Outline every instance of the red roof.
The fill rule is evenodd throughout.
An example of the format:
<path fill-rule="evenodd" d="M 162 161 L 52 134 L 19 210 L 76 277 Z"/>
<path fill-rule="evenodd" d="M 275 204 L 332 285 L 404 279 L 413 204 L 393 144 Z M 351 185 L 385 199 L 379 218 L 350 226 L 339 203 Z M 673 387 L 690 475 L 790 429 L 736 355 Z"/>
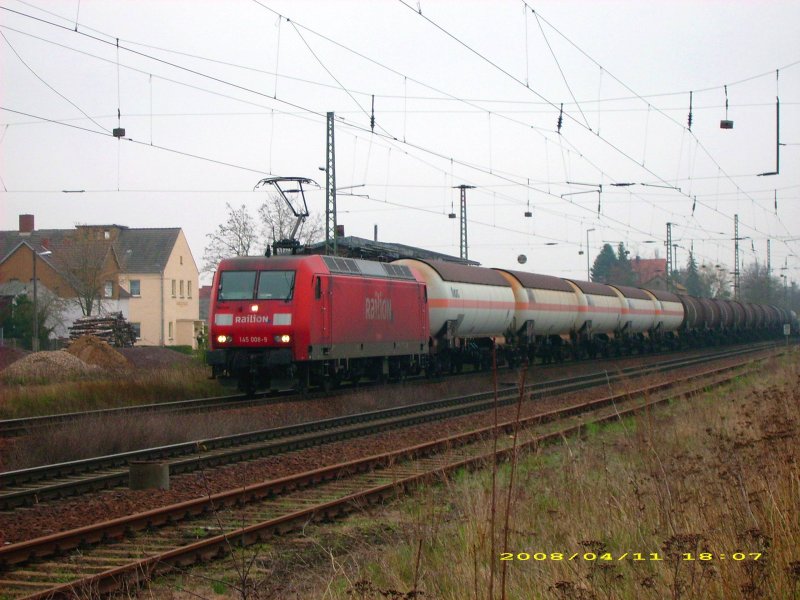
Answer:
<path fill-rule="evenodd" d="M 637 276 L 637 283 L 641 285 L 645 284 L 659 277 L 664 278 L 666 275 L 666 259 L 657 258 L 653 259 L 642 259 L 638 257 L 630 262 L 633 271 Z"/>

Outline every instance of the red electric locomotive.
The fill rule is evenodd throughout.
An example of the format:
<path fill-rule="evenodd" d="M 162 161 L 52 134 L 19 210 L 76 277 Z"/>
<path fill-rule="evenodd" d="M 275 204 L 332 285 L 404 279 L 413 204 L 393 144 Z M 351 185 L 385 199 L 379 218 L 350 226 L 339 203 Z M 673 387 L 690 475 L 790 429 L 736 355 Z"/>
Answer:
<path fill-rule="evenodd" d="M 429 326 L 426 290 L 407 266 L 381 263 L 340 257 L 282 255 L 270 257 L 240 257 L 222 260 L 214 277 L 210 315 L 210 350 L 206 356 L 214 376 L 235 381 L 241 390 L 250 393 L 258 389 L 281 389 L 287 387 L 315 385 L 327 387 L 342 380 L 357 380 L 363 376 L 380 379 L 384 377 L 396 378 L 420 372 L 428 350 Z"/>

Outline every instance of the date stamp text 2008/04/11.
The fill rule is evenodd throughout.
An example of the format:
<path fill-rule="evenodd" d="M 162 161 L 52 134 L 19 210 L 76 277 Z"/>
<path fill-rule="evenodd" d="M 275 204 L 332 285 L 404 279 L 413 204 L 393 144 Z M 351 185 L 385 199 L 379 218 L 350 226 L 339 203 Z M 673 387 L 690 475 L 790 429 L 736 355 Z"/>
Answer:
<path fill-rule="evenodd" d="M 504 552 L 500 554 L 500 561 L 621 561 L 625 560 L 640 561 L 665 561 L 665 556 L 657 552 L 644 553 L 636 552 L 613 553 L 609 552 L 598 553 L 592 552 L 581 552 L 567 553 L 553 552 L 549 553 L 541 552 Z M 686 561 L 714 561 L 721 560 L 744 561 L 758 561 L 763 553 L 751 552 L 747 553 L 743 552 L 721 553 L 701 552 L 699 553 L 682 553 L 676 556 L 679 560 Z M 668 557 L 674 560 L 674 556 Z"/>

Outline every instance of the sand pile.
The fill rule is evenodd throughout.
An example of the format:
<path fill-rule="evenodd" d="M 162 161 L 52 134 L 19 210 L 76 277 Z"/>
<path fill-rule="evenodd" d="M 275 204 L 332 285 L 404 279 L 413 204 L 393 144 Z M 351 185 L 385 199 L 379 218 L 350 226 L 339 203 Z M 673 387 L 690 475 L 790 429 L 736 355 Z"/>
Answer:
<path fill-rule="evenodd" d="M 64 350 L 58 351 L 49 351 L 32 353 L 18 360 L 2 371 L 1 378 L 7 381 L 36 381 L 40 380 L 53 381 L 61 381 L 102 372 L 100 367 L 88 364 Z"/>
<path fill-rule="evenodd" d="M 77 357 L 87 364 L 94 365 L 110 370 L 131 368 L 130 362 L 121 354 L 106 342 L 94 336 L 83 336 L 73 341 L 69 346 L 66 351 L 72 355 Z"/>

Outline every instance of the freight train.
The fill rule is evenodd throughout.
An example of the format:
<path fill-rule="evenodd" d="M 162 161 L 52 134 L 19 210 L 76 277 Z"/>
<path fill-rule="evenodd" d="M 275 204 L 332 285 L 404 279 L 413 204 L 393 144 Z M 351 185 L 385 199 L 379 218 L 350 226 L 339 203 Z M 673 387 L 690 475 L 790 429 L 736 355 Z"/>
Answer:
<path fill-rule="evenodd" d="M 797 314 L 775 306 L 677 295 L 670 292 L 576 280 L 505 269 L 486 268 L 436 260 L 403 259 L 388 263 L 321 255 L 281 255 L 270 257 L 239 257 L 222 260 L 214 277 L 210 309 L 210 348 L 206 357 L 214 376 L 237 384 L 240 390 L 330 387 L 344 381 L 401 379 L 408 375 L 456 372 L 467 366 L 478 370 L 490 368 L 493 347 L 498 361 L 512 366 L 538 358 L 543 362 L 625 354 L 763 339 L 782 335 L 785 322 L 797 326 Z"/>

